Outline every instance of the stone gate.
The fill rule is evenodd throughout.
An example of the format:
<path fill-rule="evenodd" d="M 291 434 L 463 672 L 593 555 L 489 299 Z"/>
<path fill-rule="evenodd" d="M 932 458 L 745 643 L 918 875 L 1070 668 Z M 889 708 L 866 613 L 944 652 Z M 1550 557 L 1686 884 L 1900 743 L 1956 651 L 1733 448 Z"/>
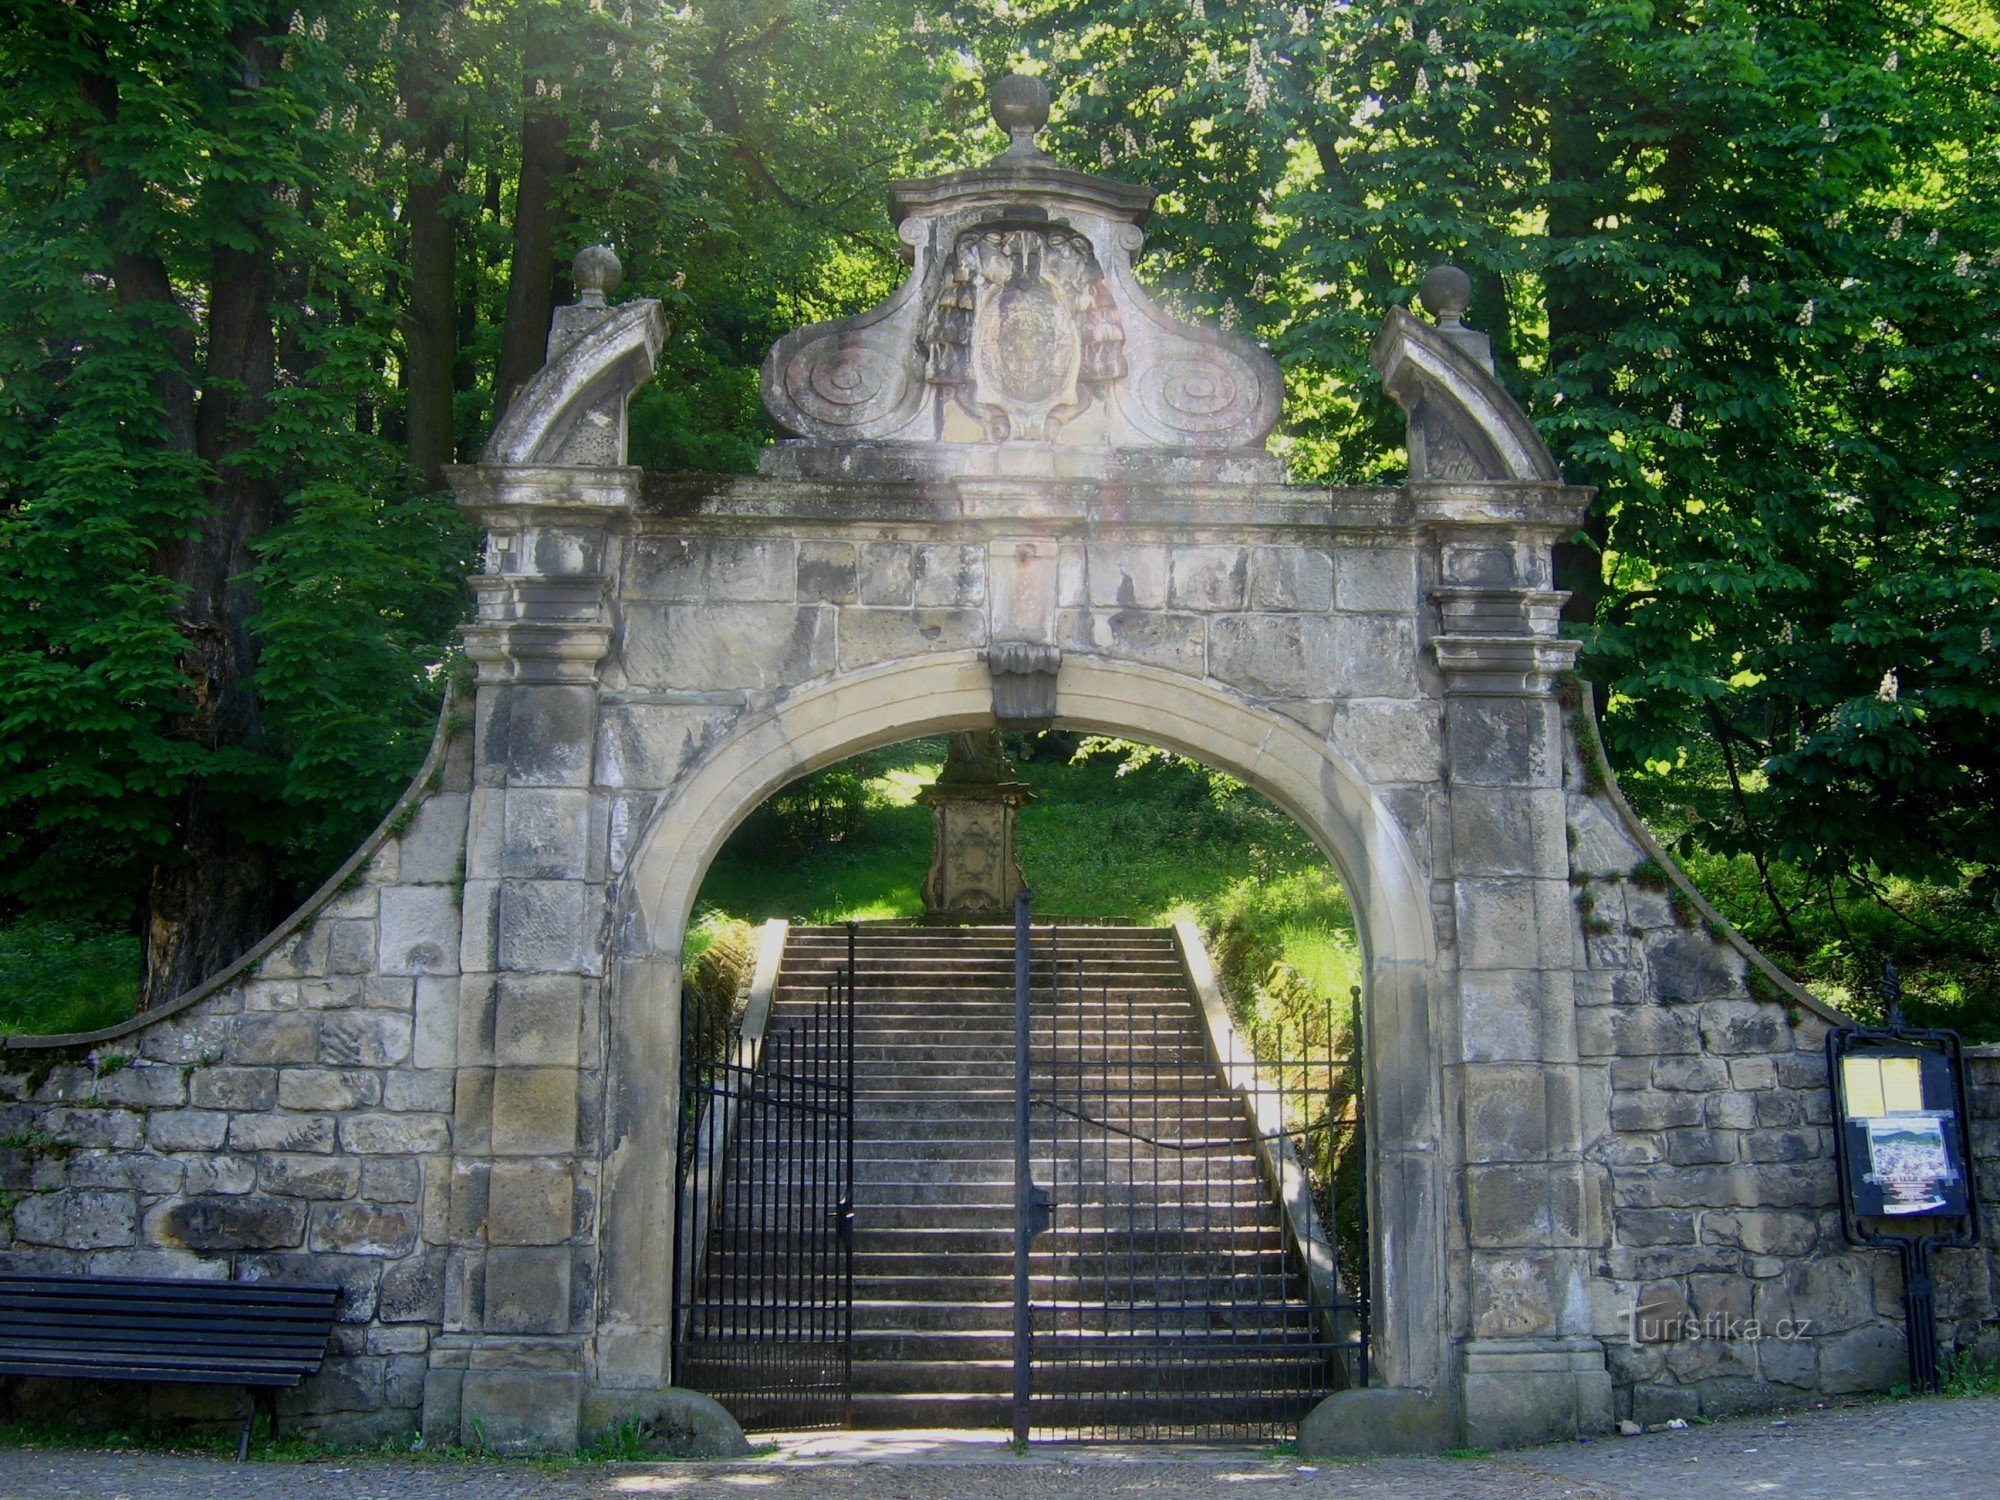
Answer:
<path fill-rule="evenodd" d="M 992 164 L 894 188 L 910 277 L 880 308 L 781 339 L 764 366 L 765 403 L 786 432 L 751 478 L 650 476 L 625 463 L 628 398 L 652 373 L 666 328 L 656 301 L 611 304 L 616 261 L 586 251 L 542 369 L 453 488 L 488 536 L 466 648 L 475 679 L 448 702 L 427 764 L 373 837 L 302 910 L 216 981 L 141 1019 L 88 1036 L 5 1041 L 5 1262 L 10 1268 L 338 1281 L 346 1293 L 333 1359 L 292 1403 L 313 1425 L 344 1436 L 421 1427 L 436 1440 L 558 1445 L 665 1399 L 680 944 L 703 873 L 731 829 L 774 789 L 873 745 L 1004 721 L 1120 734 L 1193 755 L 1265 792 L 1318 841 L 1351 893 L 1365 958 L 1378 1389 L 1340 1394 L 1308 1424 L 1308 1445 L 1365 1449 L 1516 1441 L 1891 1385 L 1903 1368 L 1894 1271 L 1839 1240 L 1821 1037 L 1836 1017 L 1748 948 L 1690 888 L 1618 796 L 1558 629 L 1550 551 L 1585 511 L 1465 323 L 1467 279 L 1443 269 L 1422 290 L 1435 321 L 1390 309 L 1372 351 L 1387 393 L 1407 412 L 1408 481 L 1390 489 L 1293 485 L 1263 443 L 1281 416 L 1280 372 L 1250 340 L 1176 320 L 1133 274 L 1151 193 L 1057 165 L 1034 146 L 1046 95 L 1009 79 L 995 104 L 1014 144 Z M 1632 1312 L 1790 1322 L 1791 1337 L 1641 1338 Z M 1943 1304 L 1962 1343 L 1992 1336 L 1984 1259 L 1966 1252 Z M 74 1398 L 23 1385 L 16 1405 Z"/>

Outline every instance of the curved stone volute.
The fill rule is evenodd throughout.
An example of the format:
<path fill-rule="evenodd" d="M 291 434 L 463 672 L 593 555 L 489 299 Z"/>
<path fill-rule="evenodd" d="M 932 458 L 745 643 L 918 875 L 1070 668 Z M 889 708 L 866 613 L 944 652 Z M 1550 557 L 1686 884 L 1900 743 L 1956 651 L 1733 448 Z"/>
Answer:
<path fill-rule="evenodd" d="M 1407 413 L 1406 438 L 1412 480 L 1560 482 L 1558 466 L 1528 417 L 1493 375 L 1487 337 L 1464 327 L 1460 318 L 1469 298 L 1470 282 L 1457 268 L 1439 267 L 1427 277 L 1420 295 L 1439 320 L 1435 326 L 1398 307 L 1391 309 L 1371 350 L 1371 359 L 1387 391 Z"/>
<path fill-rule="evenodd" d="M 546 364 L 517 392 L 481 454 L 484 464 L 580 467 L 624 465 L 627 457 L 627 410 L 632 394 L 650 378 L 669 329 L 659 302 L 649 298 L 611 309 L 605 302 L 605 286 L 617 284 L 616 261 L 604 247 L 590 247 L 577 258 L 578 279 L 585 287 L 578 304 L 557 310 Z"/>
<path fill-rule="evenodd" d="M 1147 295 L 1131 268 L 1154 197 L 1153 191 L 1062 167 L 1034 146 L 1033 135 L 1047 117 L 1047 90 L 1036 80 L 1012 76 L 995 88 L 995 116 L 1013 137 L 1007 152 L 986 166 L 892 186 L 892 209 L 912 274 L 886 303 L 853 317 L 808 326 L 777 341 L 763 365 L 762 388 L 766 408 L 784 431 L 821 443 L 925 443 L 949 449 L 993 445 L 1258 451 L 1281 415 L 1282 379 L 1274 360 L 1247 337 L 1180 322 Z"/>

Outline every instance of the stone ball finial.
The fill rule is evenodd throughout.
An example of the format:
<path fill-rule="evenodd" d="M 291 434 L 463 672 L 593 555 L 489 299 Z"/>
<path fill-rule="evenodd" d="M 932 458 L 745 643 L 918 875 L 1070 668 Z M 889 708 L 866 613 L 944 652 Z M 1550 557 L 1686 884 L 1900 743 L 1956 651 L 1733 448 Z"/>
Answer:
<path fill-rule="evenodd" d="M 1009 74 L 995 81 L 990 92 L 990 106 L 993 119 L 1010 133 L 1020 130 L 1037 132 L 1047 124 L 1051 107 L 1051 91 L 1042 79 L 1022 74 Z"/>
<path fill-rule="evenodd" d="M 1429 270 L 1418 288 L 1418 298 L 1441 328 L 1454 329 L 1462 326 L 1462 317 L 1469 305 L 1472 293 L 1472 280 L 1465 271 L 1453 265 L 1439 265 Z"/>
<path fill-rule="evenodd" d="M 991 118 L 1010 134 L 1012 144 L 1004 155 L 1012 157 L 1042 155 L 1034 143 L 1036 134 L 1047 124 L 1051 107 L 1051 94 L 1048 86 L 1042 79 L 1020 74 L 1009 74 L 995 81 L 990 91 Z"/>
<path fill-rule="evenodd" d="M 610 245 L 597 244 L 584 247 L 572 261 L 572 276 L 579 290 L 579 301 L 589 305 L 604 305 L 608 294 L 616 290 L 622 281 L 622 264 Z"/>

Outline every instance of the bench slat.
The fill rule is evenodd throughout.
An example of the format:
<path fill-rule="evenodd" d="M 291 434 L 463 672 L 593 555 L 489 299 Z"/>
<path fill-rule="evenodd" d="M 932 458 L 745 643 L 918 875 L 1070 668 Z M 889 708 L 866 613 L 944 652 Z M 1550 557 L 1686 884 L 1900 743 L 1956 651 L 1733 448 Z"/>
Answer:
<path fill-rule="evenodd" d="M 294 1386 L 321 1368 L 341 1295 L 337 1287 L 133 1278 L 0 1276 L 0 1373 L 86 1379 L 229 1384 L 264 1387 Z"/>

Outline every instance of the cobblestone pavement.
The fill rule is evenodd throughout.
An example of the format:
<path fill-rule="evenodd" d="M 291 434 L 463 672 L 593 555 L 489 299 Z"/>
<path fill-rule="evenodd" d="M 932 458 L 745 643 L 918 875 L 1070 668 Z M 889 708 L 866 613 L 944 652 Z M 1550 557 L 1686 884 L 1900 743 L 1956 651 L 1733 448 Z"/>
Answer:
<path fill-rule="evenodd" d="M 630 1464 L 575 1466 L 358 1461 L 283 1465 L 126 1453 L 0 1449 L 0 1496 L 8 1500 L 409 1500 L 478 1496 L 482 1500 L 852 1500 L 1024 1500 L 1262 1496 L 1421 1497 L 1460 1500 L 1726 1500 L 1755 1496 L 1832 1500 L 1890 1494 L 1941 1500 L 2000 1495 L 2000 1398 L 1863 1405 L 1626 1439 L 1610 1439 L 1466 1459 L 1428 1458 L 1309 1464 L 1250 1451 L 1191 1448 L 1039 1450 L 1024 1458 L 965 1435 L 858 1435 L 790 1440 L 771 1456 L 732 1464 Z"/>

